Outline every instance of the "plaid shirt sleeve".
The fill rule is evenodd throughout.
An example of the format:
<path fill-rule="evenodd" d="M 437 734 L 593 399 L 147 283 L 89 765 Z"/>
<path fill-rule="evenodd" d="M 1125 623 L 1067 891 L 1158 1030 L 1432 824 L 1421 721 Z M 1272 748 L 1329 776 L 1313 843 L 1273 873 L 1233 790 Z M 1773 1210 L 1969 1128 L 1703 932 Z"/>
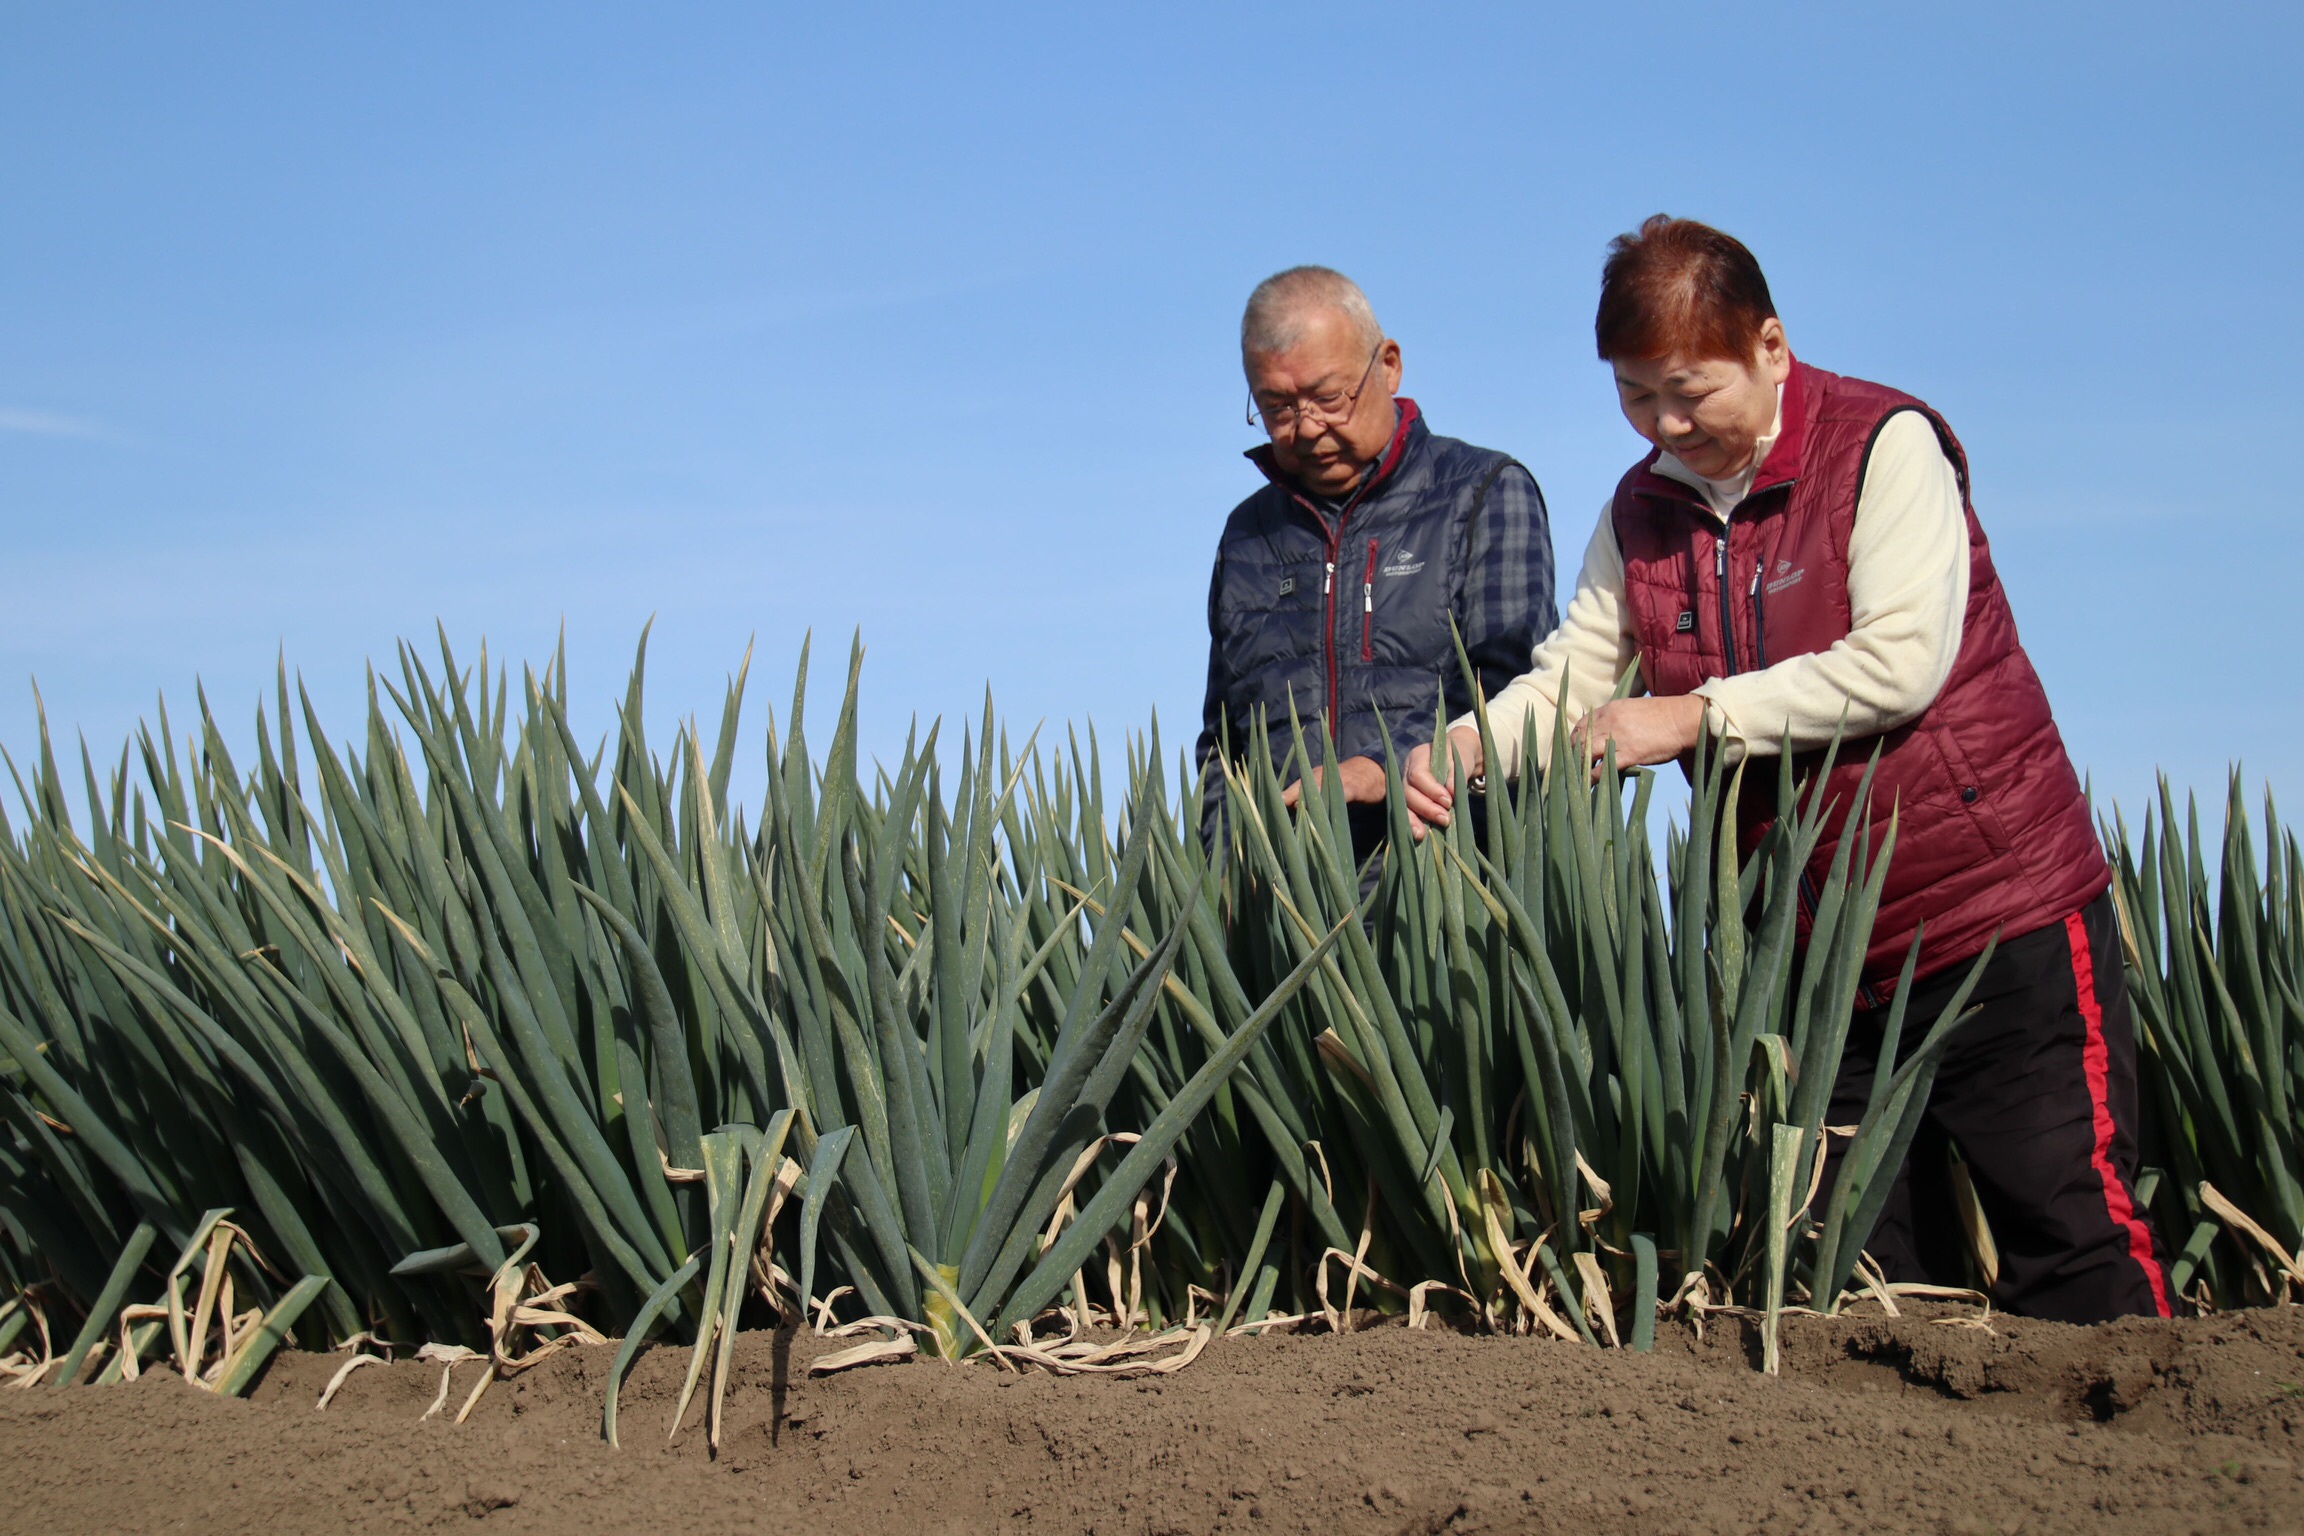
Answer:
<path fill-rule="evenodd" d="M 1458 596 L 1455 617 L 1467 655 L 1477 673 L 1484 696 L 1491 699 L 1528 668 L 1536 645 L 1556 627 L 1554 556 L 1545 501 L 1531 473 L 1517 462 L 1508 462 L 1492 482 L 1470 528 L 1464 584 Z M 1451 719 L 1472 707 L 1458 670 L 1447 671 L 1446 698 Z"/>
<path fill-rule="evenodd" d="M 1212 572 L 1207 611 L 1210 642 L 1202 728 L 1196 743 L 1194 762 L 1206 774 L 1202 786 L 1202 842 L 1212 848 L 1221 826 L 1221 815 L 1225 797 L 1225 782 L 1221 768 L 1212 762 L 1222 746 L 1227 726 L 1224 701 L 1230 680 L 1222 668 L 1217 619 L 1219 593 L 1223 577 L 1223 559 L 1219 553 Z"/>

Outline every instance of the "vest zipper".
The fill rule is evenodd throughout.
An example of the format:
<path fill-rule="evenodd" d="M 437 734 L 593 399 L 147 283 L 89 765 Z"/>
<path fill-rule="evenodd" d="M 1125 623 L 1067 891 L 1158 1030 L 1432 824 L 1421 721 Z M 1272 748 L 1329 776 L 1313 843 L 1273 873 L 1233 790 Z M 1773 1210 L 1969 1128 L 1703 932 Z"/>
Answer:
<path fill-rule="evenodd" d="M 1765 638 L 1762 580 L 1765 561 L 1757 556 L 1749 595 L 1751 600 L 1754 617 L 1756 664 L 1758 669 L 1765 670 L 1768 666 Z"/>
<path fill-rule="evenodd" d="M 1373 660 L 1372 645 L 1373 582 L 1377 567 L 1380 540 L 1372 538 L 1368 541 L 1367 562 L 1363 588 L 1363 632 L 1361 654 L 1362 662 L 1369 662 Z"/>
<path fill-rule="evenodd" d="M 1329 556 L 1324 566 L 1322 651 L 1328 688 L 1326 718 L 1329 731 L 1340 730 L 1340 692 L 1336 637 L 1335 578 L 1344 527 L 1351 514 L 1367 496 L 1372 487 L 1364 480 L 1340 508 L 1332 525 L 1310 502 L 1301 496 L 1292 498 L 1321 525 Z"/>
<path fill-rule="evenodd" d="M 1323 586 L 1323 634 L 1322 645 L 1328 689 L 1326 716 L 1330 730 L 1334 730 L 1337 724 L 1339 687 L 1335 640 L 1335 613 L 1334 592 L 1337 546 L 1337 535 L 1331 535 L 1329 557 L 1325 564 Z"/>
<path fill-rule="evenodd" d="M 1722 646 L 1725 663 L 1724 676 L 1735 676 L 1739 670 L 1736 652 L 1731 594 L 1727 584 L 1728 526 L 1724 522 L 1716 535 L 1715 566 L 1722 634 Z"/>

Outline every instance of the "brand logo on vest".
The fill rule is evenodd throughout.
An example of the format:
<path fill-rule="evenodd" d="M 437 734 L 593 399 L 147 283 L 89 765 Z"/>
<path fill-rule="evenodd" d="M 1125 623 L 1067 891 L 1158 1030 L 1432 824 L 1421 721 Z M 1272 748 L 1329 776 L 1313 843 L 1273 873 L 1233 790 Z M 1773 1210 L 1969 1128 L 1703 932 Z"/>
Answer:
<path fill-rule="evenodd" d="M 1416 574 L 1424 568 L 1426 562 L 1418 559 L 1412 551 L 1401 550 L 1395 553 L 1390 564 L 1383 566 L 1381 573 L 1386 576 L 1403 576 Z"/>
<path fill-rule="evenodd" d="M 1693 610 L 1683 610 L 1678 614 L 1675 625 L 1675 633 L 1693 633 L 1695 626 L 1695 616 Z"/>
<path fill-rule="evenodd" d="M 1283 578 L 1279 585 L 1278 596 L 1285 597 L 1289 595 L 1295 590 L 1296 581 L 1294 577 Z"/>
<path fill-rule="evenodd" d="M 1795 569 L 1788 558 L 1778 560 L 1773 577 L 1766 583 L 1765 590 L 1770 596 L 1801 582 L 1805 575 L 1805 568 Z"/>

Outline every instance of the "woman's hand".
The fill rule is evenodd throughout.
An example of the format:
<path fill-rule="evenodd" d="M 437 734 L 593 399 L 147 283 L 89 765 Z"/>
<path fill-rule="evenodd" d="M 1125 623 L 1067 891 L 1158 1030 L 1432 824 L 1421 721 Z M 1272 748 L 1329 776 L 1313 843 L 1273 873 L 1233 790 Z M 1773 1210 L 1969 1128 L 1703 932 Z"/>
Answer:
<path fill-rule="evenodd" d="M 1481 739 L 1476 728 L 1460 726 L 1449 731 L 1437 744 L 1419 744 L 1410 750 L 1405 764 L 1404 789 L 1414 837 L 1421 842 L 1427 825 L 1445 827 L 1450 825 L 1455 767 L 1460 763 L 1467 778 L 1481 776 L 1485 770 Z"/>
<path fill-rule="evenodd" d="M 1698 694 L 1668 697 L 1643 697 L 1611 701 L 1590 714 L 1571 731 L 1571 744 L 1593 763 L 1594 776 L 1610 745 L 1614 745 L 1616 766 L 1621 769 L 1671 762 L 1694 747 L 1703 720 L 1706 701 Z"/>

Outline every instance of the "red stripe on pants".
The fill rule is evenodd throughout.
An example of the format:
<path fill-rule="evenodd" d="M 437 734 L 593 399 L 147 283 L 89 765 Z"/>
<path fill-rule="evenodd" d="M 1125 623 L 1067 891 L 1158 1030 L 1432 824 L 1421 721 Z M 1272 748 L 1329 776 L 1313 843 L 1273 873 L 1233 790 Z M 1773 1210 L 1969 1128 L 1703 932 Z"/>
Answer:
<path fill-rule="evenodd" d="M 2130 1194 L 2111 1161 L 2114 1124 L 2109 1103 L 2108 1050 L 2103 1031 L 2102 1011 L 2097 1000 L 2092 955 L 2081 912 L 2073 912 L 2065 920 L 2078 1001 L 2085 1028 L 2084 1064 L 2093 1117 L 2094 1142 L 2091 1162 L 2100 1179 L 2110 1220 L 2127 1233 L 2129 1253 L 2146 1273 L 2159 1317 L 2172 1315 L 2162 1273 L 2154 1257 L 2150 1232 L 2135 1210 Z"/>

